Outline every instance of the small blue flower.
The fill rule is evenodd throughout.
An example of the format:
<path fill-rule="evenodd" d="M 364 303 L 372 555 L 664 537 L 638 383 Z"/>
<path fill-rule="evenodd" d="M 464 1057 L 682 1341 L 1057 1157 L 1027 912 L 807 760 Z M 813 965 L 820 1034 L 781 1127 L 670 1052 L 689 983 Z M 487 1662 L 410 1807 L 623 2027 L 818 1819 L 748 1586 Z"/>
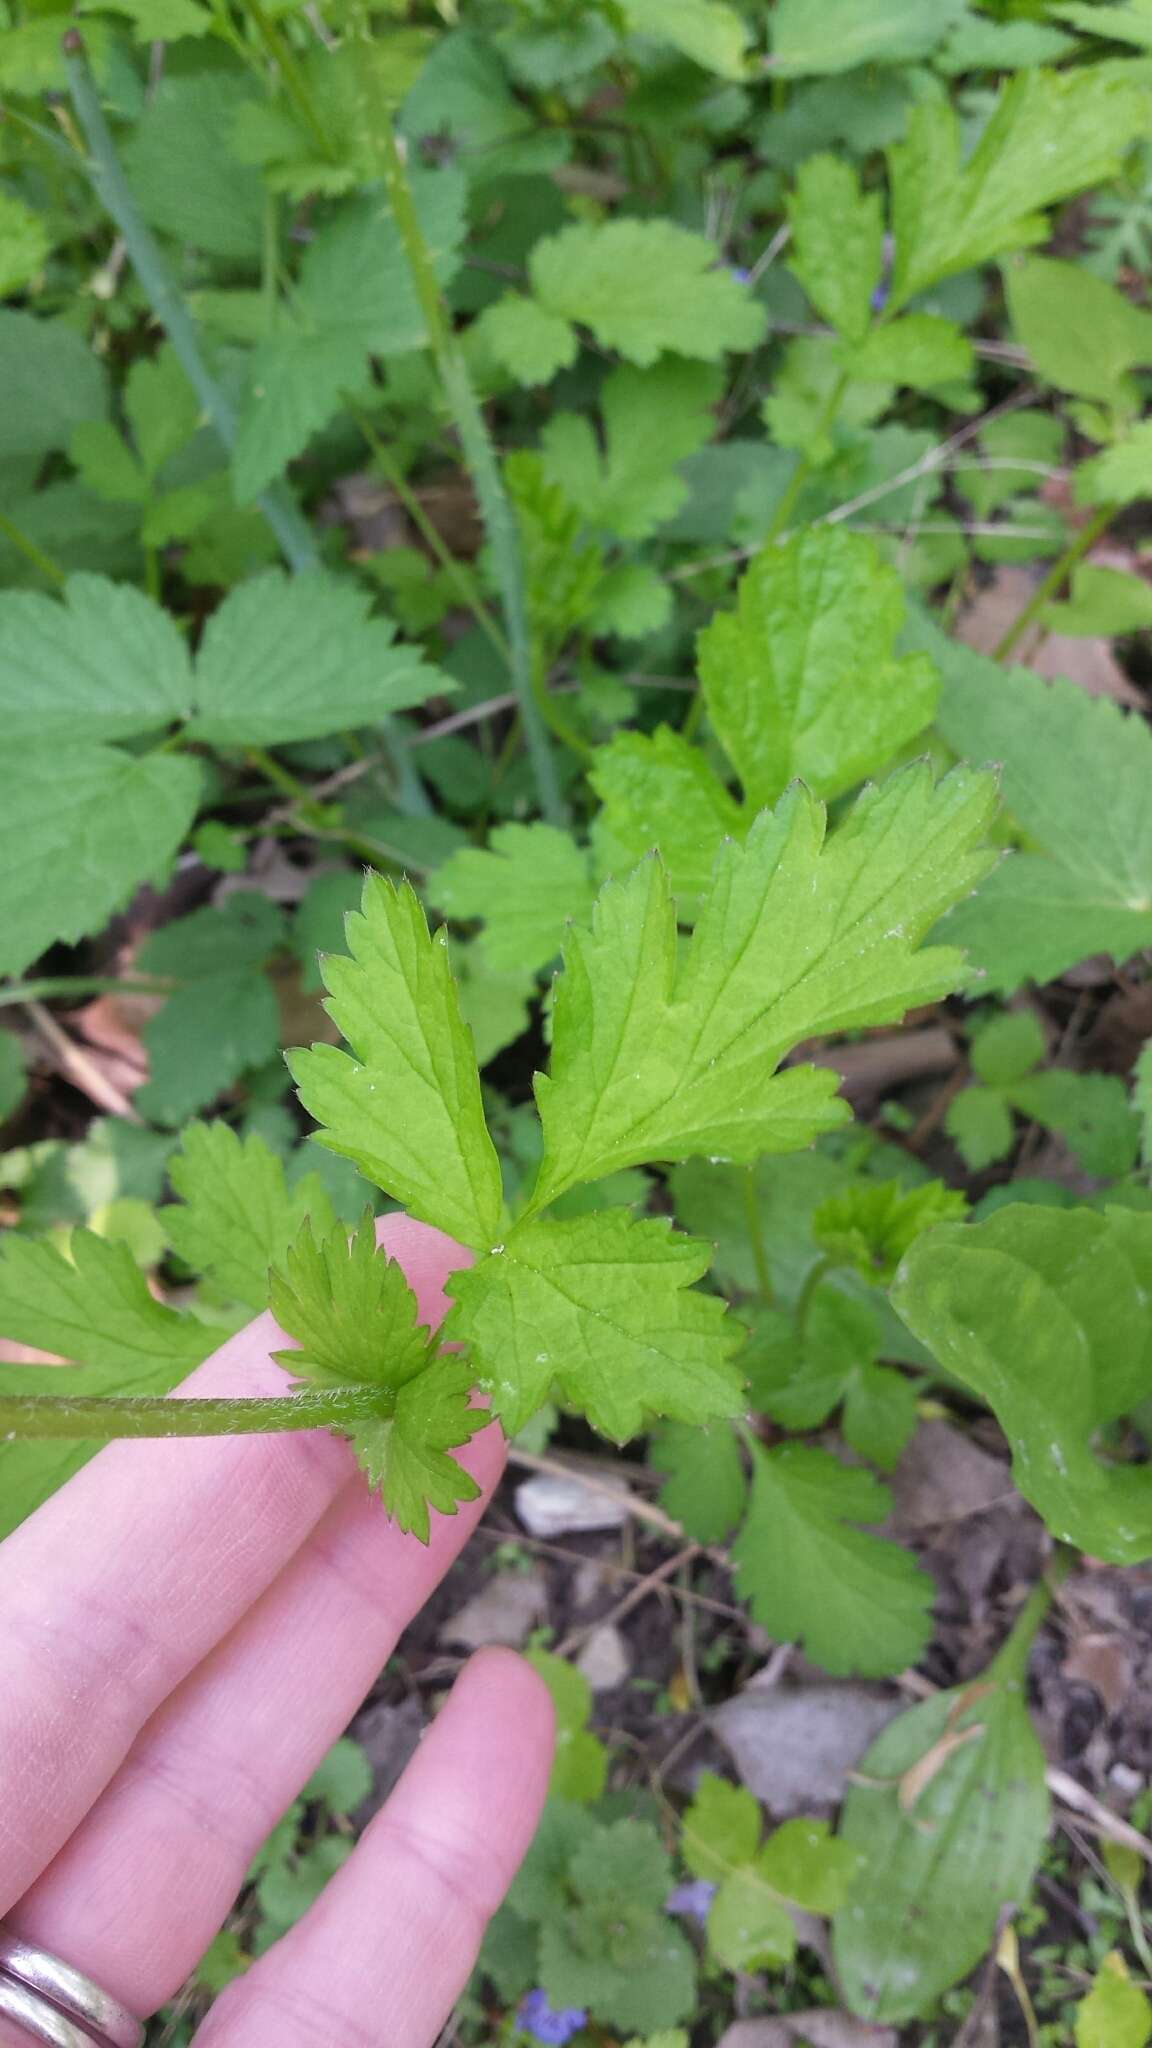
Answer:
<path fill-rule="evenodd" d="M 526 1994 L 519 2007 L 518 2018 L 520 2026 L 548 2048 L 563 2048 L 587 2023 L 587 2010 L 579 2008 L 553 2009 L 543 1988 L 536 1988 Z"/>
<path fill-rule="evenodd" d="M 739 283 L 746 284 L 750 282 L 751 273 L 748 268 L 741 266 L 729 266 L 729 274 Z"/>
<path fill-rule="evenodd" d="M 879 311 L 883 309 L 887 302 L 890 295 L 890 286 L 887 282 L 879 284 L 872 293 L 870 302 L 873 310 Z"/>
<path fill-rule="evenodd" d="M 675 1889 L 666 1902 L 666 1910 L 671 1913 L 691 1916 L 702 1922 L 706 1920 L 719 1886 L 715 1882 L 703 1879 L 697 1879 L 682 1884 Z"/>

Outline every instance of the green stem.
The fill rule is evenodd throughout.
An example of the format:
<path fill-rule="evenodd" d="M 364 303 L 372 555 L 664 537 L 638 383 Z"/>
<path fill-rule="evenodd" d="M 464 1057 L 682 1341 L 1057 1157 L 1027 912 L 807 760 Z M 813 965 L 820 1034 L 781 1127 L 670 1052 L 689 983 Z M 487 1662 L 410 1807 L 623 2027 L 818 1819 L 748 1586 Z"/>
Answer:
<path fill-rule="evenodd" d="M 749 1240 L 751 1245 L 761 1299 L 766 1306 L 773 1300 L 773 1288 L 758 1197 L 755 1166 L 751 1165 L 739 1170 L 742 1200 Z"/>
<path fill-rule="evenodd" d="M 507 641 L 479 593 L 474 580 L 446 546 L 436 527 L 371 421 L 351 397 L 345 393 L 342 401 L 355 419 L 372 452 L 375 463 L 402 504 L 443 570 L 453 582 L 462 599 L 498 653 L 507 660 L 509 651 Z"/>
<path fill-rule="evenodd" d="M 61 587 L 66 581 L 65 571 L 33 540 L 22 531 L 17 524 L 6 515 L 0 511 L 0 533 L 34 566 L 54 584 Z"/>
<path fill-rule="evenodd" d="M 811 456 L 805 453 L 800 459 L 774 515 L 765 538 L 765 545 L 769 545 L 786 531 L 796 505 L 814 467 Z M 812 441 L 818 441 L 831 425 L 837 414 L 850 378 L 849 371 L 843 370 L 831 391 L 812 434 Z"/>
<path fill-rule="evenodd" d="M 0 986 L 0 1008 L 13 1006 L 32 1001 L 52 1000 L 107 993 L 123 993 L 129 995 L 154 994 L 170 994 L 179 984 L 174 979 L 80 976 L 76 977 L 50 977 Z"/>
<path fill-rule="evenodd" d="M 455 340 L 412 195 L 404 160 L 388 111 L 379 110 L 387 191 L 412 274 L 443 388 L 475 488 L 501 592 L 512 685 L 517 692 L 541 813 L 548 822 L 562 826 L 566 821 L 546 726 L 533 691 L 532 658 L 520 537 L 495 452 L 464 358 Z"/>
<path fill-rule="evenodd" d="M 794 1310 L 794 1319 L 798 1338 L 803 1339 L 814 1296 L 821 1283 L 834 1268 L 837 1263 L 829 1254 L 822 1254 L 814 1263 L 806 1276 L 798 1295 Z"/>
<path fill-rule="evenodd" d="M 556 737 L 580 758 L 590 764 L 594 758 L 595 750 L 569 722 L 548 689 L 542 662 L 533 660 L 531 674 L 533 698 L 546 725 Z"/>
<path fill-rule="evenodd" d="M 1026 634 L 1051 599 L 1058 595 L 1072 571 L 1088 552 L 1110 523 L 1119 508 L 1110 503 L 1101 506 L 1077 533 L 1063 553 L 1035 590 L 1031 598 L 994 649 L 994 659 L 1006 660 Z"/>
<path fill-rule="evenodd" d="M 323 156 L 330 161 L 336 161 L 336 155 L 314 102 L 307 78 L 290 44 L 276 23 L 265 12 L 260 0 L 244 0 L 247 14 L 256 27 L 265 48 L 280 72 L 287 94 Z"/>
<path fill-rule="evenodd" d="M 266 1433 L 324 1428 L 345 1429 L 383 1414 L 381 1389 L 339 1389 L 281 1397 L 230 1400 L 222 1398 L 188 1399 L 135 1396 L 101 1398 L 40 1395 L 4 1396 L 0 1390 L 0 1441 L 11 1438 L 60 1439 L 99 1441 Z"/>
<path fill-rule="evenodd" d="M 70 29 L 64 38 L 64 62 L 72 102 L 90 154 L 87 169 L 92 186 L 119 231 L 142 288 L 208 418 L 229 455 L 234 450 L 238 422 L 230 401 L 207 366 L 198 331 L 157 241 L 140 214 L 121 165 L 99 101 L 79 32 Z M 318 567 L 319 558 L 309 525 L 281 485 L 262 493 L 256 501 L 294 573 Z"/>
<path fill-rule="evenodd" d="M 1032 1647 L 1041 1624 L 1050 1606 L 1056 1586 L 1069 1569 L 1070 1559 L 1062 1560 L 1058 1555 L 1053 1561 L 1048 1576 L 1034 1587 L 1023 1607 L 1007 1639 L 989 1669 L 989 1679 L 1018 1687 L 1023 1684 Z"/>

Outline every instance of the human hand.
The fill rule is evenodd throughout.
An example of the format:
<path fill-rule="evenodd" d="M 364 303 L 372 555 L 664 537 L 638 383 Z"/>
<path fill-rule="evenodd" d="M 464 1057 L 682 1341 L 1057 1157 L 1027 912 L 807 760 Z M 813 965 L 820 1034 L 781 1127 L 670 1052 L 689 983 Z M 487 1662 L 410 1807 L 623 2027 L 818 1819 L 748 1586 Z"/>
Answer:
<path fill-rule="evenodd" d="M 231 1908 L 253 1855 L 349 1720 L 409 1623 L 476 1526 L 484 1498 L 434 1522 L 430 1547 L 400 1534 L 366 1492 L 349 1446 L 321 1432 L 115 1444 L 104 1450 L 0 1547 L 0 1912 L 7 1929 L 75 1966 L 139 2017 L 167 2001 L 195 1966 Z M 423 2048 L 438 2034 L 470 1972 L 485 1928 L 530 1842 L 546 1791 L 552 1748 L 552 1705 L 536 1673 L 509 1652 L 485 1651 L 472 1660 L 400 1783 L 351 1856 L 301 1923 L 221 1995 L 197 2037 L 197 2048 Z M 286 1377 L 268 1355 L 281 1336 L 266 1315 L 228 1342 L 184 1384 L 201 1395 L 282 1393 Z M 430 1324 L 445 1314 L 444 1282 L 462 1255 L 450 1238 L 400 1215 L 380 1225 L 381 1244 L 401 1262 Z M 493 1426 L 459 1453 L 487 1495 L 502 1469 L 502 1436 Z M 0 2021 L 2 2048 L 28 2048 L 28 2036 Z"/>

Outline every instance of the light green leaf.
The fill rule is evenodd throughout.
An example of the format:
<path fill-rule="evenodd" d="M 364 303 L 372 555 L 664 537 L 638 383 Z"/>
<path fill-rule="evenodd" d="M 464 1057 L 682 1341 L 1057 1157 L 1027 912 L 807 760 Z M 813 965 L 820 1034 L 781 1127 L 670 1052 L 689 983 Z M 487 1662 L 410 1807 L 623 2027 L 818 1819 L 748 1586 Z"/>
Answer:
<path fill-rule="evenodd" d="M 827 1916 L 842 1906 L 848 1885 L 859 1865 L 859 1858 L 849 1845 L 832 1837 L 828 1822 L 804 1817 L 787 1821 L 773 1832 L 757 1859 L 756 1867 L 761 1879 L 804 1911 Z"/>
<path fill-rule="evenodd" d="M 1035 1605 L 1001 1655 L 976 1684 L 941 1693 L 901 1715 L 884 1730 L 853 1773 L 841 1821 L 841 1841 L 859 1857 L 859 1873 L 834 1924 L 834 1956 L 846 2003 L 862 2017 L 890 2024 L 910 2020 L 934 2008 L 942 1992 L 968 1974 L 993 1944 L 1001 1908 L 1027 1900 L 1047 1829 L 1049 1812 L 1043 1751 L 1031 1725 L 1022 1692 L 1027 1651 L 1038 1615 Z"/>
<path fill-rule="evenodd" d="M 590 933 L 572 932 L 556 1000 L 552 1076 L 536 1083 L 546 1148 L 534 1204 L 538 1208 L 576 1181 L 595 1179 L 624 1165 L 703 1155 L 750 1161 L 764 1152 L 798 1149 L 843 1118 L 828 1071 L 799 1067 L 775 1074 L 786 1052 L 806 1038 L 896 1017 L 954 986 L 960 964 L 955 954 L 914 951 L 944 905 L 969 889 L 988 864 L 974 849 L 995 800 L 989 780 L 960 772 L 934 789 L 927 769 L 917 765 L 862 796 L 839 831 L 826 839 L 823 809 L 800 788 L 755 822 L 745 846 L 725 845 L 692 945 L 678 963 L 674 904 L 666 873 L 655 859 L 600 892 Z"/>
<path fill-rule="evenodd" d="M 112 740 L 150 732 L 188 717 L 192 696 L 191 668 L 184 642 L 172 618 L 140 590 L 99 576 L 79 574 L 67 579 L 63 602 L 27 591 L 0 595 L 0 710 L 7 738 L 20 742 Z"/>
<path fill-rule="evenodd" d="M 623 13 L 632 31 L 672 45 L 703 68 L 730 79 L 741 79 L 747 75 L 749 30 L 737 11 L 720 0 L 622 0 Z"/>
<path fill-rule="evenodd" d="M 669 1422 L 654 1433 L 650 1445 L 650 1462 L 654 1469 L 667 1475 L 659 1496 L 661 1505 L 695 1541 L 707 1545 L 723 1542 L 739 1520 L 746 1500 L 746 1484 L 739 1442 L 733 1430 L 721 1423 L 704 1428 Z"/>
<path fill-rule="evenodd" d="M 473 1036 L 478 1067 L 484 1068 L 499 1053 L 527 1032 L 531 1019 L 531 1005 L 539 993 L 535 971 L 524 968 L 496 971 L 487 958 L 482 941 L 456 946 L 454 957 L 462 1014 Z"/>
<path fill-rule="evenodd" d="M 151 1075 L 136 1097 L 142 1110 L 158 1122 L 175 1126 L 216 1098 L 243 1073 L 275 1057 L 280 1043 L 280 1013 L 272 985 L 259 969 L 284 941 L 284 916 L 268 898 L 251 891 L 237 891 L 218 908 L 207 907 L 166 925 L 148 939 L 137 958 L 141 972 L 177 979 L 181 985 L 143 1029 Z"/>
<path fill-rule="evenodd" d="M 743 1409 L 741 1373 L 729 1362 L 742 1333 L 727 1322 L 721 1300 L 692 1290 L 709 1266 L 710 1247 L 671 1231 L 665 1219 L 637 1220 L 626 1210 L 610 1209 L 561 1221 L 517 1223 L 485 1259 L 451 1277 L 452 1311 L 447 1334 L 470 1345 L 476 1377 L 512 1437 L 538 1408 L 554 1381 L 602 1433 L 620 1442 L 639 1433 L 652 1414 L 698 1423 Z"/>
<path fill-rule="evenodd" d="M 194 69 L 168 70 L 148 97 L 124 150 L 124 161 L 137 203 L 150 224 L 182 243 L 216 256 L 241 261 L 259 260 L 264 222 L 264 189 L 258 171 L 239 162 L 231 148 L 231 133 L 237 110 L 251 94 L 249 75 L 239 67 L 230 68 L 218 59 Z"/>
<path fill-rule="evenodd" d="M 711 408 L 720 393 L 716 373 L 704 366 L 672 358 L 644 371 L 622 364 L 604 382 L 600 400 L 606 444 L 602 455 L 591 425 L 583 415 L 560 413 L 547 423 L 540 439 L 546 477 L 559 485 L 591 526 L 624 538 L 643 539 L 676 513 L 688 494 L 677 466 L 710 439 L 715 424 Z"/>
<path fill-rule="evenodd" d="M 447 1454 L 488 1424 L 486 1412 L 468 1406 L 472 1377 L 466 1362 L 438 1355 L 438 1339 L 419 1323 L 419 1305 L 400 1266 L 377 1249 L 370 1211 L 350 1242 L 342 1224 L 318 1245 L 307 1221 L 270 1282 L 270 1306 L 279 1323 L 302 1348 L 273 1354 L 306 1383 L 328 1387 L 357 1385 L 380 1390 L 381 1415 L 347 1431 L 371 1482 L 399 1527 L 427 1544 L 430 1534 L 429 1508 L 454 1515 L 459 1503 L 479 1498 L 479 1485 Z"/>
<path fill-rule="evenodd" d="M 1134 1104 L 1141 1121 L 1142 1131 L 1142 1158 L 1146 1170 L 1152 1165 L 1152 1039 L 1145 1043 L 1136 1063 L 1134 1074 Z"/>
<path fill-rule="evenodd" d="M 750 564 L 739 584 L 736 612 L 717 614 L 698 638 L 698 659 L 710 719 L 743 783 L 747 803 L 757 808 L 775 801 L 794 778 L 802 777 L 819 797 L 837 796 L 880 768 L 932 720 L 939 697 L 939 676 L 926 656 L 893 657 L 893 648 L 906 614 L 900 578 L 868 540 L 838 528 L 824 527 L 800 532 L 784 547 L 768 547 Z"/>
<path fill-rule="evenodd" d="M 90 419 L 81 422 L 71 437 L 69 455 L 85 486 L 105 503 L 145 505 L 149 496 L 148 481 L 136 456 L 117 428 L 106 420 Z"/>
<path fill-rule="evenodd" d="M 946 100 L 922 101 L 910 115 L 907 139 L 890 151 L 893 229 L 897 243 L 890 304 L 895 309 L 944 278 L 1045 238 L 1044 209 L 1083 188 L 1107 181 L 1119 171 L 1126 147 L 1146 126 L 1145 94 L 1113 69 L 1092 67 L 1061 73 L 1033 70 L 1021 72 L 1006 86 L 972 156 L 963 164 L 959 119 Z"/>
<path fill-rule="evenodd" d="M 54 940 L 74 941 L 99 930 L 141 882 L 162 880 L 195 815 L 202 775 L 195 760 L 156 755 L 136 757 L 99 744 L 64 745 L 59 739 L 34 741 L 7 749 L 6 770 L 9 780 L 0 836 L 0 973 L 18 974 Z"/>
<path fill-rule="evenodd" d="M 271 484 L 342 407 L 345 393 L 361 397 L 367 382 L 367 340 L 352 326 L 328 330 L 279 332 L 258 344 L 252 356 L 250 380 L 240 420 L 233 457 L 232 474 L 237 502 L 246 506 Z"/>
<path fill-rule="evenodd" d="M 0 460 L 37 462 L 50 451 L 67 447 L 76 428 L 85 420 L 105 418 L 109 406 L 106 369 L 79 333 L 64 322 L 4 308 L 0 310 L 0 386 L 6 396 L 0 420 Z"/>
<path fill-rule="evenodd" d="M 348 918 L 347 935 L 352 957 L 330 956 L 323 965 L 330 1012 L 357 1057 L 325 1045 L 295 1054 L 290 1063 L 305 1107 L 324 1127 L 318 1141 L 356 1163 L 366 1175 L 412 1211 L 476 1249 L 488 1250 L 499 1234 L 502 1199 L 500 1167 L 485 1124 L 476 1061 L 452 976 L 443 932 L 432 938 L 412 888 L 372 876 L 366 880 L 361 912 Z M 394 1112 L 398 1097 L 405 1103 L 403 1121 Z"/>
<path fill-rule="evenodd" d="M 1076 2048 L 1144 2048 L 1152 2035 L 1152 2006 L 1143 1990 L 1130 1979 L 1122 1954 L 1114 1950 L 1105 1957 L 1086 1997 L 1077 2008 L 1075 2027 Z M 1152 47 L 1152 10 L 1148 9 L 1148 42 Z M 1104 13 L 1117 13 L 1119 9 L 1105 8 Z"/>
<path fill-rule="evenodd" d="M 362 724 L 377 724 L 386 714 L 452 688 L 451 680 L 427 665 L 418 649 L 395 643 L 391 622 L 371 616 L 371 597 L 364 589 L 324 571 L 290 578 L 276 568 L 235 587 L 209 620 L 197 662 L 194 736 L 216 746 L 276 746 L 322 736 Z"/>
<path fill-rule="evenodd" d="M 1086 33 L 1129 43 L 1140 49 L 1152 50 L 1152 0 L 1128 0 L 1128 4 L 1083 4 L 1083 0 L 1063 0 L 1049 10 L 1055 17 Z"/>
<path fill-rule="evenodd" d="M 1046 1049 L 1045 1033 L 1034 1011 L 1029 1008 L 1003 1013 L 984 1026 L 973 1038 L 970 1055 L 973 1072 L 990 1088 L 1003 1088 L 1023 1079 L 1044 1057 Z"/>
<path fill-rule="evenodd" d="M 729 350 L 754 348 L 763 335 L 766 315 L 745 287 L 728 272 L 714 267 L 719 253 L 712 242 L 665 219 L 622 218 L 600 224 L 577 223 L 535 244 L 529 262 L 533 290 L 549 312 L 589 327 L 603 347 L 613 348 L 641 367 L 650 365 L 665 351 L 715 362 Z"/>
<path fill-rule="evenodd" d="M 828 1452 L 808 1447 L 788 1446 L 768 1452 L 755 1450 L 750 1512 L 733 1548 L 740 1596 L 749 1602 L 753 1617 L 781 1641 L 802 1641 L 809 1656 L 830 1672 L 879 1676 L 899 1671 L 918 1659 L 930 1637 L 934 1585 L 905 1550 L 851 1524 L 884 1522 L 891 1502 L 886 1489 L 864 1471 L 841 1466 Z"/>
<path fill-rule="evenodd" d="M 1075 473 L 1074 484 L 1077 503 L 1089 506 L 1111 502 L 1127 504 L 1152 496 L 1152 419 L 1145 419 L 1132 429 L 1123 440 L 1080 465 Z"/>
<path fill-rule="evenodd" d="M 26 1090 L 26 1069 L 22 1043 L 14 1031 L 5 1030 L 0 1033 L 0 1124 L 8 1119 L 24 1098 Z"/>
<path fill-rule="evenodd" d="M 882 280 L 884 265 L 884 211 L 880 194 L 862 192 L 855 167 L 840 157 L 820 153 L 807 158 L 800 168 L 789 204 L 792 238 L 791 267 L 819 312 L 848 340 L 861 342 L 873 319 L 873 298 Z"/>
<path fill-rule="evenodd" d="M 708 1950 L 725 1968 L 742 1973 L 767 1969 L 782 1970 L 794 1959 L 797 1943 L 796 1927 L 786 1906 L 768 1889 L 757 1867 L 738 1870 L 724 1879 L 708 1914 L 707 1929 Z"/>
<path fill-rule="evenodd" d="M 1152 941 L 1152 738 L 1145 722 L 1067 682 L 1049 682 L 966 652 L 948 676 L 937 722 L 946 740 L 964 759 L 998 763 L 1005 806 L 1037 850 L 1009 856 L 970 902 L 960 903 L 942 934 L 967 947 L 986 988 L 1010 993 L 1027 978 L 1045 982 L 1093 951 L 1110 951 L 1119 963 Z"/>
<path fill-rule="evenodd" d="M 82 0 L 78 13 L 111 12 L 128 18 L 136 40 L 145 43 L 174 41 L 184 37 L 199 37 L 212 31 L 214 21 L 210 10 L 195 0 L 89 0 Z"/>
<path fill-rule="evenodd" d="M 259 1312 L 267 1306 L 269 1268 L 283 1257 L 306 1217 L 322 1238 L 336 1226 L 330 1200 L 317 1174 L 309 1174 L 289 1190 L 283 1163 L 258 1134 L 242 1139 L 223 1121 L 191 1124 L 182 1135 L 181 1150 L 171 1160 L 168 1173 L 181 1202 L 164 1208 L 163 1219 L 173 1249 L 197 1272 L 208 1275 L 221 1296 Z"/>
<path fill-rule="evenodd" d="M 912 1242 L 938 1222 L 963 1218 L 967 1200 L 961 1191 L 949 1189 L 940 1180 L 929 1180 L 908 1186 L 893 1178 L 869 1181 L 856 1175 L 840 1192 L 829 1196 L 813 1212 L 811 1228 L 814 1241 L 836 1264 L 853 1266 L 860 1275 L 877 1286 L 887 1286 Z"/>
<path fill-rule="evenodd" d="M 992 1088 L 975 1086 L 965 1088 L 950 1102 L 945 1119 L 945 1129 L 956 1145 L 966 1166 L 974 1173 L 981 1173 L 990 1165 L 1009 1156 L 1015 1141 L 1015 1128 L 1010 1106 L 1000 1091 Z"/>
<path fill-rule="evenodd" d="M 1136 365 L 1152 362 L 1152 314 L 1138 308 L 1117 288 L 1080 265 L 1032 255 L 1004 265 L 1004 275 L 1009 311 L 1015 335 L 1028 351 L 1040 376 L 1062 390 L 1134 412 L 1139 406 L 1139 393 L 1128 374 Z"/>
<path fill-rule="evenodd" d="M 623 732 L 595 754 L 589 778 L 604 807 L 595 829 L 603 869 L 635 863 L 657 848 L 685 915 L 708 887 L 725 838 L 744 839 L 749 819 L 721 783 L 703 752 L 672 729 L 661 725 L 653 735 Z"/>
<path fill-rule="evenodd" d="M 1056 62 L 1074 46 L 1072 38 L 1045 23 L 1026 19 L 1001 21 L 988 19 L 985 15 L 967 14 L 957 25 L 943 49 L 936 54 L 934 61 L 937 69 L 951 78 L 973 70 L 991 70 L 999 73 Z"/>
<path fill-rule="evenodd" d="M 1152 587 L 1140 576 L 1090 563 L 1081 563 L 1073 573 L 1071 595 L 1066 602 L 1049 604 L 1043 615 L 1045 625 L 1051 633 L 1092 638 L 1124 635 L 1152 627 Z"/>
<path fill-rule="evenodd" d="M 1152 1218 L 1135 1211 L 1060 1210 L 1013 1203 L 977 1226 L 945 1225 L 913 1246 L 897 1278 L 892 1298 L 900 1315 L 945 1368 L 990 1404 L 1012 1445 L 1015 1481 L 1058 1536 L 1108 1561 L 1144 1562 L 1152 1552 L 1152 1479 L 1146 1466 L 1106 1463 L 1094 1450 L 1095 1432 L 1146 1397 L 1152 1363 L 1152 1332 L 1145 1307 L 1152 1274 Z"/>
<path fill-rule="evenodd" d="M 587 854 L 567 832 L 540 822 L 527 825 L 508 823 L 493 828 L 487 848 L 462 848 L 430 875 L 426 892 L 431 903 L 457 920 L 484 919 L 483 953 L 493 970 L 502 973 L 544 968 L 557 956 L 568 921 L 587 922 L 594 897 Z"/>
<path fill-rule="evenodd" d="M 975 363 L 974 347 L 955 322 L 925 313 L 911 313 L 873 329 L 858 349 L 845 356 L 855 377 L 930 391 L 939 386 L 969 378 Z"/>
<path fill-rule="evenodd" d="M 473 331 L 490 349 L 499 364 L 518 382 L 529 386 L 548 383 L 561 368 L 571 367 L 578 353 L 578 338 L 570 322 L 540 305 L 535 299 L 510 293 L 486 308 Z"/>
<path fill-rule="evenodd" d="M 7 192 L 0 194 L 0 298 L 9 296 L 34 280 L 51 253 L 52 241 L 42 218 L 22 200 Z"/>
<path fill-rule="evenodd" d="M 67 1258 L 53 1246 L 8 1232 L 0 1258 L 0 1335 L 83 1362 L 75 1369 L 0 1366 L 0 1396 L 146 1394 L 166 1393 L 216 1347 L 222 1333 L 156 1302 L 127 1245 L 104 1239 L 87 1230 L 72 1231 Z M 0 1443 L 0 1540 L 100 1449 L 91 1441 L 31 1440 Z"/>
<path fill-rule="evenodd" d="M 687 1866 L 697 1878 L 720 1881 L 736 1869 L 751 1863 L 759 1846 L 761 1831 L 761 1810 L 754 1795 L 744 1787 L 735 1785 L 706 1770 L 698 1781 L 693 1802 L 682 1818 L 681 1852 Z"/>
<path fill-rule="evenodd" d="M 526 1651 L 526 1658 L 548 1686 L 556 1716 L 556 1746 L 548 1797 L 583 1804 L 600 1798 L 606 1784 L 608 1755 L 605 1745 L 588 1729 L 593 1703 L 592 1689 L 584 1673 L 567 1660 L 538 1647 Z"/>
<path fill-rule="evenodd" d="M 776 75 L 787 77 L 826 76 L 870 64 L 896 64 L 923 58 L 938 46 L 964 13 L 965 0 L 827 0 L 815 11 L 808 0 L 779 0 L 772 17 L 772 66 Z"/>
<path fill-rule="evenodd" d="M 1119 1178 L 1132 1170 L 1139 1150 L 1138 1126 L 1123 1082 L 1116 1075 L 1086 1074 L 1053 1067 L 1045 1072 L 1030 1076 L 1007 1091 L 1014 1107 L 1023 1115 L 1060 1134 L 1079 1164 L 1089 1173 L 1104 1178 Z"/>
<path fill-rule="evenodd" d="M 201 404 L 171 345 L 166 343 L 153 358 L 143 358 L 134 363 L 125 382 L 125 409 L 144 471 L 150 480 L 156 477 L 169 459 L 189 443 L 202 423 Z"/>
<path fill-rule="evenodd" d="M 849 1446 L 885 1472 L 894 1469 L 916 1428 L 918 1416 L 917 1392 L 913 1383 L 888 1367 L 866 1362 L 858 1367 L 846 1390 L 842 1422 L 844 1439 Z"/>

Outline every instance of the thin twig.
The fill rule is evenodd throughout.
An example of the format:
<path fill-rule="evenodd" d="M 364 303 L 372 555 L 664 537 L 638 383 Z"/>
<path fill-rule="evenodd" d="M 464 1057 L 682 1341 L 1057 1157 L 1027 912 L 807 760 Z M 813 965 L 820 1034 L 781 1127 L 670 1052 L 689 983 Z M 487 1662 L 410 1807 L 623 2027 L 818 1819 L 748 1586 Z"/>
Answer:
<path fill-rule="evenodd" d="M 67 1077 L 100 1108 L 126 1121 L 140 1125 L 142 1119 L 130 1101 L 102 1072 L 99 1067 L 61 1028 L 49 1011 L 39 1001 L 24 1001 L 23 1008 L 38 1034 L 50 1049 Z"/>
<path fill-rule="evenodd" d="M 549 1457 L 528 1452 L 513 1443 L 508 1452 L 509 1463 L 531 1471 L 576 1482 L 617 1502 L 628 1514 L 683 1544 L 686 1536 L 685 1528 L 654 1505 L 640 1500 L 636 1495 L 590 1473 Z"/>
<path fill-rule="evenodd" d="M 698 1553 L 699 1547 L 693 1542 L 639 1578 L 624 1596 L 605 1614 L 575 1628 L 556 1646 L 555 1655 L 569 1658 L 597 1630 L 617 1624 L 653 1593 L 660 1590 L 671 1591 L 666 1582 Z"/>

